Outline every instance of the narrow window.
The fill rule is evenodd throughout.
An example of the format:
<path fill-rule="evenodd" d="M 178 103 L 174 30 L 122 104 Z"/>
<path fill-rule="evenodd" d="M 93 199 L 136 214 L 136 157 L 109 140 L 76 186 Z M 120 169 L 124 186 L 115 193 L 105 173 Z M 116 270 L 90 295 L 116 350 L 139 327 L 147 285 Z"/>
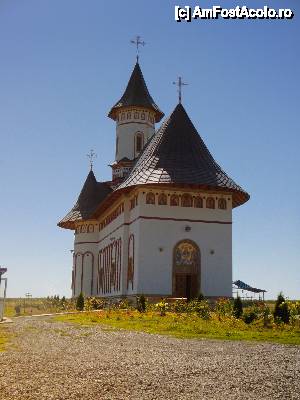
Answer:
<path fill-rule="evenodd" d="M 225 199 L 223 198 L 222 198 L 218 200 L 218 208 L 224 210 L 228 209 L 227 208 L 227 204 Z"/>
<path fill-rule="evenodd" d="M 197 208 L 202 208 L 203 206 L 203 199 L 199 196 L 197 196 L 194 200 L 194 207 Z"/>
<path fill-rule="evenodd" d="M 172 195 L 171 196 L 170 201 L 170 205 L 173 206 L 179 206 L 179 199 L 178 195 L 174 194 Z"/>
<path fill-rule="evenodd" d="M 215 202 L 214 198 L 210 197 L 208 197 L 206 201 L 206 207 L 210 209 L 215 209 Z"/>
<path fill-rule="evenodd" d="M 187 194 L 183 194 L 181 200 L 181 206 L 184 207 L 192 207 L 193 200 L 191 195 Z"/>
<path fill-rule="evenodd" d="M 158 198 L 158 204 L 161 205 L 167 205 L 167 198 L 166 194 L 162 193 L 161 193 Z"/>
<path fill-rule="evenodd" d="M 141 133 L 138 133 L 136 136 L 136 152 L 138 153 L 142 151 L 143 145 L 143 137 Z"/>
<path fill-rule="evenodd" d="M 147 192 L 146 199 L 146 204 L 155 204 L 155 194 L 151 192 L 149 192 L 148 194 Z"/>

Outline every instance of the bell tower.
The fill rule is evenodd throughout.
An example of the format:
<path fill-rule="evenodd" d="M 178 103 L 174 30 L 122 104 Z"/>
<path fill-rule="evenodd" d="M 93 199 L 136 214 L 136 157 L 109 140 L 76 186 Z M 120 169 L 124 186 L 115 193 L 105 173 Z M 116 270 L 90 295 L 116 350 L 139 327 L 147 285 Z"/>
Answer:
<path fill-rule="evenodd" d="M 116 139 L 115 162 L 112 166 L 113 181 L 117 184 L 123 180 L 129 173 L 136 159 L 143 150 L 146 144 L 155 132 L 155 123 L 160 121 L 164 115 L 155 103 L 150 94 L 146 85 L 138 60 L 134 68 L 125 91 L 121 98 L 111 109 L 108 116 L 116 122 Z"/>

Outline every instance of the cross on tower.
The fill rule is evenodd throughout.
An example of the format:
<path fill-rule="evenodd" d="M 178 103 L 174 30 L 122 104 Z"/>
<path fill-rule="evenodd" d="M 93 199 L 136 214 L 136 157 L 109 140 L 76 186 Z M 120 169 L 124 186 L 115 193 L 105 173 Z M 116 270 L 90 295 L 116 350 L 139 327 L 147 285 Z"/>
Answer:
<path fill-rule="evenodd" d="M 183 82 L 182 79 L 183 78 L 179 76 L 177 81 L 175 82 L 173 82 L 173 84 L 178 86 L 179 103 L 181 103 L 182 99 L 182 87 L 188 85 L 188 84 Z"/>
<path fill-rule="evenodd" d="M 89 153 L 88 152 L 87 156 L 89 159 L 91 172 L 93 169 L 94 158 L 98 157 L 97 156 L 97 155 L 92 148 Z"/>
<path fill-rule="evenodd" d="M 136 45 L 136 51 L 137 63 L 139 60 L 139 46 L 145 46 L 146 43 L 145 42 L 141 40 L 141 36 L 137 35 L 134 39 L 130 41 L 131 43 Z"/>

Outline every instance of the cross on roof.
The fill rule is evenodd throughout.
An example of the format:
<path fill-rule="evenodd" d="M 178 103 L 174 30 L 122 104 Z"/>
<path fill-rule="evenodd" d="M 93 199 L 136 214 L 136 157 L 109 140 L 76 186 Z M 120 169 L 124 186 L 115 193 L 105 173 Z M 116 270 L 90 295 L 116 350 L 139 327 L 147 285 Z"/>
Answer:
<path fill-rule="evenodd" d="M 179 76 L 177 81 L 175 82 L 173 82 L 173 84 L 178 86 L 178 93 L 179 99 L 179 103 L 181 103 L 182 99 L 182 87 L 188 85 L 188 84 L 183 82 L 182 79 L 183 78 Z"/>
<path fill-rule="evenodd" d="M 87 155 L 88 159 L 89 157 L 90 167 L 92 171 L 93 169 L 94 158 L 98 157 L 97 156 L 97 155 L 92 148 L 89 153 Z"/>
<path fill-rule="evenodd" d="M 135 39 L 134 39 L 130 41 L 131 43 L 136 45 L 136 51 L 137 63 L 139 60 L 139 46 L 145 46 L 146 43 L 145 42 L 141 40 L 141 36 L 137 35 L 136 35 Z"/>

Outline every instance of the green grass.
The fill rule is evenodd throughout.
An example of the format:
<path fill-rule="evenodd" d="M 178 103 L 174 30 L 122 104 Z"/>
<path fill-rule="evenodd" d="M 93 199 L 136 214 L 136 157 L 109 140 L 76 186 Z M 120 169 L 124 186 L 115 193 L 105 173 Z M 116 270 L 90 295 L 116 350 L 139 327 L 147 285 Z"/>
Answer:
<path fill-rule="evenodd" d="M 64 311 L 70 311 L 74 310 L 68 299 L 68 309 L 64 308 L 58 303 L 56 304 L 52 301 L 46 298 L 34 298 L 30 299 L 18 298 L 7 298 L 5 302 L 4 316 L 9 317 L 13 317 L 19 315 L 21 316 L 28 315 L 35 315 L 47 313 L 54 313 Z M 20 311 L 17 315 L 16 309 L 19 305 Z"/>
<path fill-rule="evenodd" d="M 216 339 L 227 340 L 241 340 L 271 342 L 285 344 L 300 345 L 300 329 L 289 326 L 278 327 L 275 325 L 269 328 L 265 328 L 259 323 L 247 325 L 243 321 L 232 318 L 227 318 L 220 322 L 215 316 L 209 320 L 204 320 L 195 315 L 169 313 L 163 317 L 154 312 L 149 312 L 142 314 L 135 311 L 101 311 L 96 313 L 83 313 L 59 316 L 55 317 L 55 320 L 89 326 L 97 324 L 102 324 L 117 329 L 124 329 L 134 331 L 141 331 L 149 333 L 167 335 L 179 338 Z"/>
<path fill-rule="evenodd" d="M 2 326 L 0 326 L 0 352 L 4 351 L 8 342 L 9 336 L 7 329 Z"/>

